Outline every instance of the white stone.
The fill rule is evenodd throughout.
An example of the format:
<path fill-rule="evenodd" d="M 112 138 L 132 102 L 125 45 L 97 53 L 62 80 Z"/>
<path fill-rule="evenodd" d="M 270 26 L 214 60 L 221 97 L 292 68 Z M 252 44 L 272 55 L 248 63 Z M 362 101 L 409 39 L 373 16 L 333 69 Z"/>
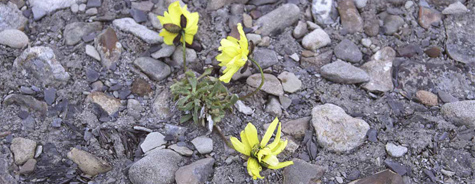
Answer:
<path fill-rule="evenodd" d="M 331 42 L 331 40 L 329 36 L 324 30 L 320 29 L 316 29 L 308 34 L 303 38 L 302 43 L 303 47 L 309 50 L 315 51 L 320 48 L 329 45 Z"/>
<path fill-rule="evenodd" d="M 88 15 L 96 15 L 98 12 L 97 8 L 91 8 L 89 9 L 85 12 L 87 16 Z"/>
<path fill-rule="evenodd" d="M 405 4 L 405 8 L 408 9 L 412 8 L 414 4 L 414 2 L 412 1 L 407 1 Z"/>
<path fill-rule="evenodd" d="M 460 2 L 461 1 L 456 1 L 456 2 L 451 4 L 442 11 L 442 14 L 462 14 L 468 12 L 468 10 L 465 5 Z"/>
<path fill-rule="evenodd" d="M 75 4 L 71 5 L 71 10 L 73 13 L 77 13 L 79 10 L 79 5 L 78 4 Z"/>
<path fill-rule="evenodd" d="M 240 100 L 238 100 L 235 104 L 234 106 L 236 107 L 238 111 L 244 114 L 249 115 L 253 114 L 254 110 L 251 108 L 247 106 Z"/>
<path fill-rule="evenodd" d="M 367 3 L 368 0 L 354 0 L 356 7 L 360 9 L 365 7 Z"/>
<path fill-rule="evenodd" d="M 289 57 L 295 61 L 298 61 L 296 62 L 300 61 L 300 59 L 297 53 L 295 53 L 289 56 Z"/>
<path fill-rule="evenodd" d="M 120 29 L 121 30 L 127 32 L 129 32 L 140 38 L 146 42 L 150 44 L 162 43 L 163 41 L 163 37 L 157 35 L 160 34 L 156 32 L 151 30 L 144 26 L 137 23 L 131 18 L 120 18 L 122 19 L 117 19 L 113 21 L 113 25 Z"/>
<path fill-rule="evenodd" d="M 94 47 L 91 45 L 87 44 L 85 48 L 86 52 L 87 55 L 93 58 L 98 61 L 101 61 L 101 58 L 99 54 L 95 48 L 96 47 Z"/>
<path fill-rule="evenodd" d="M 28 159 L 32 159 L 34 156 L 37 143 L 35 141 L 28 139 L 19 137 L 13 139 L 10 148 L 14 156 L 14 160 L 17 165 L 21 165 L 27 161 Z"/>
<path fill-rule="evenodd" d="M 80 4 L 78 8 L 79 11 L 84 12 L 86 9 L 86 4 Z"/>
<path fill-rule="evenodd" d="M 158 132 L 152 132 L 147 135 L 144 141 L 140 146 L 143 152 L 146 153 L 151 150 L 155 148 L 159 147 L 167 143 L 166 142 L 165 139 L 164 141 L 165 136 Z"/>
<path fill-rule="evenodd" d="M 41 9 L 49 13 L 59 9 L 62 9 L 70 7 L 74 4 L 76 4 L 77 0 L 29 0 L 30 7 L 33 7 Z"/>
<path fill-rule="evenodd" d="M 19 30 L 15 29 L 7 29 L 0 32 L 0 45 L 5 45 L 14 48 L 22 48 L 26 46 L 28 44 L 29 40 L 26 34 Z"/>
<path fill-rule="evenodd" d="M 213 140 L 207 137 L 197 137 L 191 141 L 200 154 L 205 154 L 210 153 L 213 149 Z"/>
<path fill-rule="evenodd" d="M 387 143 L 385 147 L 386 149 L 386 150 L 390 156 L 395 157 L 402 157 L 406 152 L 407 154 L 408 149 L 406 147 L 402 146 L 398 146 L 392 143 Z"/>
<path fill-rule="evenodd" d="M 262 39 L 262 37 L 260 35 L 256 34 L 255 34 L 249 33 L 251 34 L 246 34 L 246 36 L 249 42 L 251 41 L 256 45 L 261 43 Z"/>
<path fill-rule="evenodd" d="M 361 41 L 362 45 L 366 47 L 370 47 L 372 43 L 371 39 L 367 38 L 363 38 Z"/>
<path fill-rule="evenodd" d="M 293 93 L 297 91 L 301 88 L 302 84 L 302 82 L 292 73 L 283 71 L 278 77 L 281 80 L 284 92 Z"/>

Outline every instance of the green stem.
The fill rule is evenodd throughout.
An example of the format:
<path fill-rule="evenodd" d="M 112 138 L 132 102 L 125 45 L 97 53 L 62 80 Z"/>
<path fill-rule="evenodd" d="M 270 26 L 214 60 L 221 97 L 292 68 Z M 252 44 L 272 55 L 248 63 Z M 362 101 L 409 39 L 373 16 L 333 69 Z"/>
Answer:
<path fill-rule="evenodd" d="M 182 36 L 181 36 L 183 40 L 182 44 L 183 46 L 183 56 L 184 72 L 188 71 L 187 70 L 186 57 L 186 45 L 185 32 L 183 31 L 181 32 Z"/>
<path fill-rule="evenodd" d="M 232 145 L 224 135 L 221 130 L 218 126 L 214 125 L 215 132 L 217 132 L 220 136 L 222 140 L 223 138 L 223 140 L 225 143 L 229 148 L 233 148 L 234 149 L 233 145 Z"/>
<path fill-rule="evenodd" d="M 243 97 L 240 97 L 239 100 L 243 100 L 253 95 L 262 88 L 263 84 L 264 86 L 264 81 L 265 79 L 263 71 L 261 67 L 253 58 L 249 57 L 250 60 L 258 67 L 261 74 L 261 82 L 259 86 L 252 92 Z"/>

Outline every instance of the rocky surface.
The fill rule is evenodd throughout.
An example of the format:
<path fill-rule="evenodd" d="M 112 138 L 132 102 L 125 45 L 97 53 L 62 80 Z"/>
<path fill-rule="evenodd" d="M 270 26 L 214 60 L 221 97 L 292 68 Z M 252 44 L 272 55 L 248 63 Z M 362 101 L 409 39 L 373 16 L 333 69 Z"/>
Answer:
<path fill-rule="evenodd" d="M 183 77 L 182 45 L 167 46 L 158 34 L 163 28 L 156 17 L 163 14 L 174 0 L 113 1 L 109 0 L 0 0 L 0 183 L 107 183 L 181 183 L 184 178 L 200 183 L 420 183 L 474 183 L 474 138 L 472 104 L 475 99 L 474 56 L 474 1 L 460 0 L 385 0 L 299 0 L 208 0 L 184 0 L 179 3 L 200 15 L 198 31 L 186 52 L 188 68 L 199 75 L 207 68 L 213 68 L 210 76 L 218 78 L 222 69 L 215 58 L 219 53 L 220 40 L 237 33 L 236 24 L 243 23 L 245 35 L 256 44 L 252 57 L 264 68 L 267 84 L 254 95 L 235 104 L 217 125 L 226 137 L 238 135 L 248 122 L 254 123 L 260 136 L 277 115 L 282 123 L 282 135 L 289 143 L 279 156 L 280 161 L 295 160 L 293 166 L 278 170 L 262 169 L 264 179 L 253 181 L 246 171 L 246 160 L 238 153 L 227 147 L 218 133 L 189 122 L 179 123 L 183 113 L 179 111 L 169 87 Z M 241 69 L 226 86 L 230 94 L 245 95 L 253 91 L 260 83 L 260 75 L 256 66 L 249 62 L 247 69 Z M 338 82 L 328 75 L 328 67 L 337 65 L 329 73 L 350 80 L 364 76 L 362 82 L 352 83 Z M 25 151 L 15 148 L 20 137 L 36 142 Z M 312 115 L 312 109 L 330 104 L 337 106 L 333 110 Z M 199 137 L 207 137 L 206 151 L 192 140 Z M 350 128 L 364 121 L 370 128 L 366 131 Z M 88 152 L 69 158 L 67 154 L 73 150 Z M 15 163 L 17 155 L 27 158 L 23 164 Z M 85 159 L 93 162 L 97 167 L 84 166 Z M 146 136 L 160 132 L 158 140 Z M 146 57 L 148 62 L 135 62 Z M 322 128 L 331 128 L 323 135 Z M 319 117 L 319 125 L 314 124 Z"/>

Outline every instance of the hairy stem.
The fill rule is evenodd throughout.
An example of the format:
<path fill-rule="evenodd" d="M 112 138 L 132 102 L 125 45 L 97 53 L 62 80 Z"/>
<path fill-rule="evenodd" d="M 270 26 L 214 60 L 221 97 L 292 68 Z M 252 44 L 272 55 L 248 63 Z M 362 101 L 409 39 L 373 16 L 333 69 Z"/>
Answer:
<path fill-rule="evenodd" d="M 183 39 L 182 46 L 183 44 L 183 56 L 184 72 L 188 71 L 187 70 L 186 57 L 186 45 L 185 32 L 183 31 L 180 33 L 182 34 L 181 38 Z"/>
<path fill-rule="evenodd" d="M 229 148 L 233 148 L 234 149 L 233 145 L 231 144 L 222 132 L 220 128 L 216 125 L 212 126 L 214 127 L 216 133 L 217 132 L 220 136 L 222 140 L 223 138 L 223 140 L 225 143 Z"/>
<path fill-rule="evenodd" d="M 249 57 L 250 60 L 258 67 L 261 74 L 261 82 L 259 86 L 252 92 L 243 97 L 240 97 L 239 100 L 243 100 L 253 95 L 259 91 L 262 87 L 264 83 L 264 79 L 265 80 L 263 71 L 261 67 L 253 58 Z"/>

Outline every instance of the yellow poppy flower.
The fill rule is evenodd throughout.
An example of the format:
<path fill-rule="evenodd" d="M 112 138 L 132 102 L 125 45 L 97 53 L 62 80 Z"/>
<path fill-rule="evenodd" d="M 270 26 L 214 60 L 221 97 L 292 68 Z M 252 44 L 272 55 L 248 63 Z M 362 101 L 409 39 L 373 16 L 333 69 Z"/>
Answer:
<path fill-rule="evenodd" d="M 253 124 L 249 123 L 241 133 L 240 132 L 241 142 L 237 138 L 231 136 L 230 140 L 235 150 L 249 157 L 247 164 L 247 168 L 249 175 L 253 177 L 253 179 L 260 179 L 264 178 L 260 174 L 261 169 L 262 171 L 262 166 L 266 167 L 270 169 L 279 169 L 293 164 L 293 161 L 279 162 L 277 155 L 283 151 L 289 141 L 280 139 L 281 135 L 281 124 L 277 118 L 275 118 L 268 128 L 262 139 L 260 143 L 257 133 L 257 130 Z M 278 129 L 275 137 L 273 142 L 269 144 L 268 143 L 274 132 L 277 126 L 278 124 Z"/>
<path fill-rule="evenodd" d="M 236 25 L 240 36 L 240 40 L 233 37 L 229 36 L 225 39 L 220 40 L 221 45 L 218 50 L 223 52 L 217 56 L 216 59 L 221 62 L 218 66 L 224 66 L 227 68 L 223 71 L 223 75 L 218 80 L 228 83 L 232 77 L 239 69 L 245 65 L 248 60 L 249 49 L 248 46 L 248 41 L 244 33 L 242 25 L 240 23 Z"/>
<path fill-rule="evenodd" d="M 184 35 L 186 43 L 191 45 L 193 41 L 194 35 L 197 33 L 198 27 L 199 14 L 197 12 L 191 13 L 187 10 L 187 6 L 181 7 L 178 0 L 168 6 L 168 11 L 164 12 L 164 16 L 157 16 L 160 22 L 164 27 L 161 31 L 159 35 L 163 37 L 166 45 L 172 45 L 178 41 L 183 42 L 182 34 L 181 36 L 181 31 L 184 31 L 185 35 Z M 167 26 L 174 28 L 179 28 L 175 30 L 167 30 Z"/>

